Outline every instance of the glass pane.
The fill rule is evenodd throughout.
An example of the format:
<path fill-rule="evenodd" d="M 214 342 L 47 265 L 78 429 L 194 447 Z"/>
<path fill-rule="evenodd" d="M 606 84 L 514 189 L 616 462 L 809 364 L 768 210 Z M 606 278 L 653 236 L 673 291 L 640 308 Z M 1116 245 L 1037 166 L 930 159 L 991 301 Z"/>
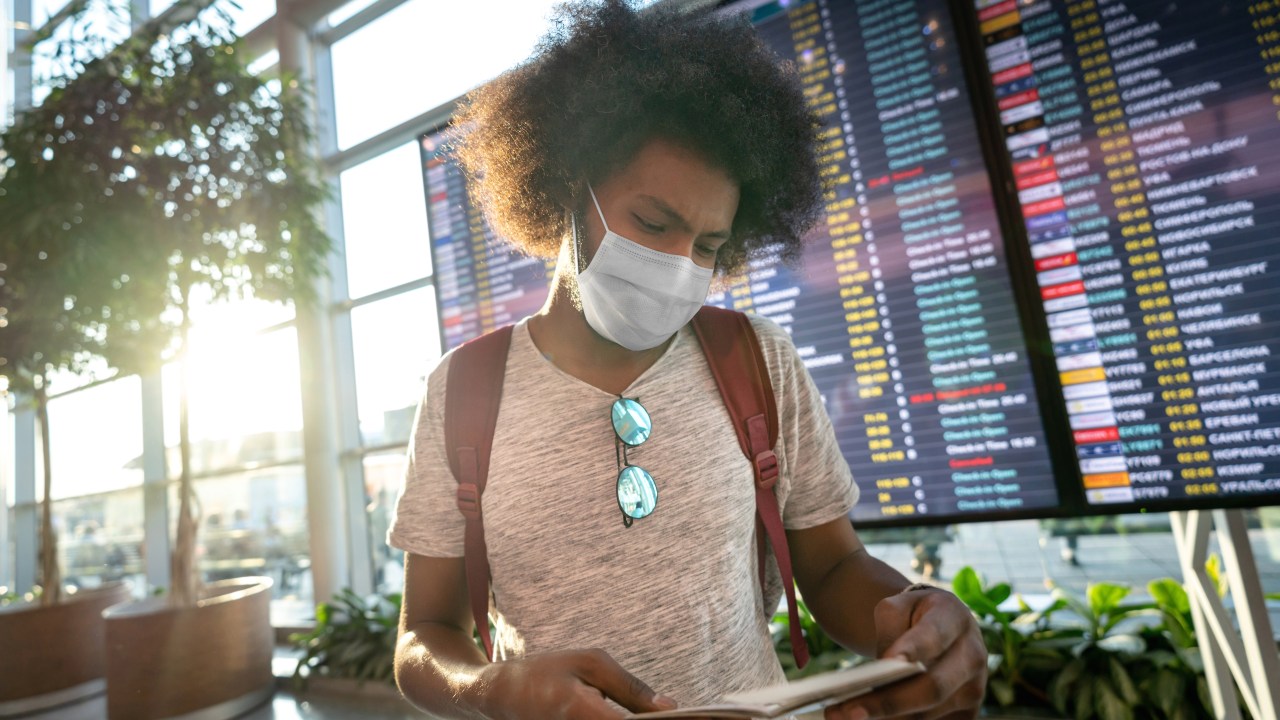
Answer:
<path fill-rule="evenodd" d="M 305 619 L 313 616 L 313 592 L 306 507 L 305 471 L 301 465 L 290 465 L 197 481 L 195 491 L 202 513 L 197 544 L 197 560 L 204 582 L 240 577 L 265 575 L 274 579 L 272 606 L 273 623 L 284 624 L 277 616 Z M 178 490 L 175 482 L 170 489 L 171 532 L 175 532 L 178 510 Z"/>
<path fill-rule="evenodd" d="M 191 335 L 190 420 L 193 471 L 197 475 L 219 469 L 292 460 L 302 457 L 301 391 L 296 331 L 290 327 L 264 334 L 205 327 Z M 178 418 L 179 414 L 180 380 L 177 365 L 170 364 L 162 372 L 165 413 L 165 444 L 168 449 L 169 477 L 177 477 L 180 471 Z"/>
<path fill-rule="evenodd" d="M 440 356 L 439 330 L 433 289 L 429 287 L 412 291 L 381 301 L 352 309 L 352 321 L 359 420 L 364 444 L 370 446 L 407 442 L 415 409 L 421 397 L 425 377 Z"/>
<path fill-rule="evenodd" d="M 226 337 L 232 334 L 264 329 L 292 320 L 296 314 L 293 304 L 253 299 L 239 299 L 227 301 L 215 301 L 207 298 L 207 292 L 197 287 L 193 292 L 191 314 L 194 335 L 208 336 L 215 335 Z"/>
<path fill-rule="evenodd" d="M 219 4 L 230 14 L 233 21 L 232 28 L 237 35 L 244 35 L 272 16 L 276 10 L 275 0 L 236 0 L 232 2 L 225 0 Z M 174 4 L 174 0 L 150 0 L 150 12 L 153 17 L 162 13 Z"/>
<path fill-rule="evenodd" d="M 420 165 L 420 154 L 416 144 L 412 142 L 340 174 L 349 297 L 356 298 L 428 275 L 431 269 L 426 210 Z"/>
<path fill-rule="evenodd" d="M 53 498 L 59 499 L 139 485 L 143 482 L 141 384 L 135 375 L 49 400 Z M 43 478 L 37 477 L 37 498 L 43 498 Z"/>
<path fill-rule="evenodd" d="M 13 485 L 15 457 L 14 416 L 8 409 L 10 398 L 0 391 L 0 404 L 4 411 L 0 413 L 0 522 L 0 581 L 0 597 L 12 589 L 14 561 L 13 531 L 14 519 L 12 508 L 15 502 Z"/>
<path fill-rule="evenodd" d="M 279 63 L 279 53 L 277 49 L 273 49 L 268 51 L 248 64 L 247 69 L 251 74 L 258 75 Z M 279 90 L 278 86 L 271 89 L 272 94 L 278 96 Z M 268 83 L 273 82 L 269 80 Z"/>
<path fill-rule="evenodd" d="M 0 500 L 6 507 L 10 507 L 16 502 L 14 484 L 16 438 L 15 415 L 12 410 L 13 400 L 12 396 L 4 396 L 3 400 L 7 401 L 4 414 L 0 418 Z"/>
<path fill-rule="evenodd" d="M 403 482 L 405 467 L 405 450 L 392 452 L 371 454 L 365 457 L 363 465 L 364 471 L 365 495 L 375 587 L 378 592 L 399 592 L 403 586 L 403 553 L 390 547 L 385 541 L 397 495 Z"/>
<path fill-rule="evenodd" d="M 233 18 L 233 31 L 238 35 L 243 36 L 271 17 L 276 11 L 276 0 L 237 0 L 223 5 Z"/>
<path fill-rule="evenodd" d="M 1251 532 L 1255 555 L 1260 567 L 1265 570 L 1263 577 L 1264 589 L 1269 593 L 1280 591 L 1280 506 L 1270 506 L 1248 511 L 1250 515 L 1256 516 L 1258 530 Z"/>
<path fill-rule="evenodd" d="M 145 593 L 143 529 L 144 503 L 141 487 L 126 490 L 64 500 L 55 501 L 52 512 L 54 524 L 58 534 L 58 554 L 64 584 L 84 588 L 97 587 L 106 581 L 127 580 L 137 595 Z"/>
<path fill-rule="evenodd" d="M 100 358 L 95 357 L 90 359 L 79 373 L 56 371 L 49 374 L 48 378 L 50 395 L 56 396 L 115 376 L 117 371 Z"/>
<path fill-rule="evenodd" d="M 16 73 L 11 69 L 7 69 L 0 79 L 4 84 L 0 91 L 0 128 L 6 128 L 12 124 L 14 113 Z M 0 66 L 5 65 L 1 61 Z"/>
<path fill-rule="evenodd" d="M 555 1 L 438 3 L 430 0 L 411 0 L 336 44 L 332 50 L 339 147 L 346 148 L 457 97 L 526 58 L 547 27 L 546 13 Z"/>
<path fill-rule="evenodd" d="M 1082 597 L 1090 583 L 1109 582 L 1132 587 L 1132 600 L 1141 601 L 1147 596 L 1147 583 L 1160 578 L 1183 579 L 1167 512 L 1046 520 L 1026 520 L 958 525 L 932 528 L 903 528 L 863 530 L 859 532 L 872 554 L 910 577 L 924 577 L 947 584 L 962 567 L 972 567 L 990 584 L 1007 582 L 1034 606 L 1047 599 L 1053 586 Z M 1280 592 L 1280 507 L 1246 511 L 1245 515 L 1264 592 Z M 1210 553 L 1219 553 L 1216 536 L 1210 540 Z"/>
<path fill-rule="evenodd" d="M 32 55 L 33 89 L 33 104 L 38 105 L 46 98 L 56 76 L 65 78 L 74 66 L 72 60 L 84 62 L 103 55 L 131 33 L 129 3 L 122 0 L 91 0 L 82 14 L 75 19 L 58 25 L 48 39 L 37 44 Z M 55 57 L 59 45 L 71 50 L 64 58 Z M 66 4 L 66 0 L 48 0 L 50 5 L 60 7 Z M 37 8 L 36 24 L 43 24 Z"/>
<path fill-rule="evenodd" d="M 0 552 L 4 552 L 3 570 L 0 574 L 0 597 L 10 592 L 17 593 L 17 589 L 15 586 L 15 565 L 16 561 L 15 538 L 15 522 L 16 514 L 11 507 L 5 505 L 4 512 L 8 513 L 7 517 L 6 530 L 0 538 Z"/>

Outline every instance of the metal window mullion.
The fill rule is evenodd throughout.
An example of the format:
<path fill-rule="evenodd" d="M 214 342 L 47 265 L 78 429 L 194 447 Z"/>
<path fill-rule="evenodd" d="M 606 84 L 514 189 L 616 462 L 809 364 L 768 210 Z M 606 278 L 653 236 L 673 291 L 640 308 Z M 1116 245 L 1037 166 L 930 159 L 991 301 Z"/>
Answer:
<path fill-rule="evenodd" d="M 141 393 L 144 481 L 143 485 L 145 572 L 148 585 L 154 588 L 168 587 L 170 582 L 169 501 L 169 485 L 164 430 L 163 382 L 159 371 L 141 376 Z"/>
<path fill-rule="evenodd" d="M 307 521 L 315 602 L 326 602 L 352 581 L 349 551 L 350 524 L 343 479 L 339 471 L 338 413 L 332 326 L 329 310 L 332 296 L 330 280 L 316 279 L 316 303 L 297 307 L 297 324 L 302 397 L 305 481 L 307 496 Z M 281 73 L 294 75 L 305 85 L 317 79 L 315 49 L 296 12 L 304 9 L 304 3 L 282 3 L 279 8 L 276 23 Z M 327 132 L 324 123 L 316 116 L 317 133 L 322 137 Z M 319 156 L 320 146 L 311 149 Z"/>
<path fill-rule="evenodd" d="M 12 0 L 14 28 L 24 27 L 29 29 L 14 31 L 14 45 L 11 57 L 11 63 L 14 74 L 14 96 L 13 101 L 15 113 L 31 107 L 33 100 L 32 65 L 31 52 L 26 49 L 28 39 L 32 33 L 30 29 L 33 23 L 32 0 Z"/>
<path fill-rule="evenodd" d="M 0 466 L 0 587 L 13 588 L 12 567 L 9 539 L 10 516 L 11 510 L 8 504 L 8 487 L 12 481 L 13 469 L 12 465 Z M 13 414 L 5 408 L 3 414 L 0 418 L 0 448 L 13 439 L 13 430 L 12 426 Z M 7 400 L 6 394 L 0 391 L 0 402 Z"/>
<path fill-rule="evenodd" d="M 13 100 L 9 97 L 8 72 L 11 63 L 10 30 L 13 26 L 9 10 L 10 5 L 8 0 L 0 1 L 0 130 L 6 128 L 10 122 L 8 110 Z M 0 574 L 0 584 L 4 584 L 4 576 Z"/>
<path fill-rule="evenodd" d="M 335 142 L 332 148 L 325 148 L 322 160 L 329 171 L 336 174 L 379 156 L 408 142 L 416 142 L 418 137 L 447 123 L 455 112 L 460 98 L 455 98 L 346 149 L 338 151 Z"/>
<path fill-rule="evenodd" d="M 15 544 L 14 589 L 19 592 L 27 592 L 35 585 L 37 572 L 38 540 L 36 492 L 36 441 L 35 414 L 32 409 L 23 407 L 24 396 L 17 396 L 19 411 L 14 413 L 15 434 L 14 439 L 14 481 L 15 493 L 14 528 Z"/>
<path fill-rule="evenodd" d="M 335 309 L 344 311 L 370 304 L 421 289 L 433 287 L 434 279 L 433 273 L 425 276 L 398 285 L 344 301 L 338 301 L 335 305 Z"/>
<path fill-rule="evenodd" d="M 352 588 L 360 595 L 373 591 L 373 559 L 364 491 L 363 459 L 349 451 L 361 445 L 358 410 L 351 314 L 349 308 L 330 312 L 331 333 L 340 454 L 338 460 L 345 498 Z M 315 69 L 317 123 L 320 129 L 318 136 L 322 154 L 332 152 L 337 145 L 336 110 L 331 45 L 317 41 L 313 46 Z M 329 178 L 333 192 L 325 208 L 325 223 L 335 244 L 329 260 L 330 297 L 340 306 L 349 300 L 340 177 L 332 172 Z"/>
<path fill-rule="evenodd" d="M 404 4 L 408 0 L 379 0 L 373 4 L 365 8 L 335 27 L 325 28 L 317 37 L 318 42 L 326 46 L 330 46 L 355 33 Z"/>
<path fill-rule="evenodd" d="M 149 0 L 130 0 L 130 7 L 131 29 L 135 31 L 148 21 L 151 17 L 150 4 Z"/>

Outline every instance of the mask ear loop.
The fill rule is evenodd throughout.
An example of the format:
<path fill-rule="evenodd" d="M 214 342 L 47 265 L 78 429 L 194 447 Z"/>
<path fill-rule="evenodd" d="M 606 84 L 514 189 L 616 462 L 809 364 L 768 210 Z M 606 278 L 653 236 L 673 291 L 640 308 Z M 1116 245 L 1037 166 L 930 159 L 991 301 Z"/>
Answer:
<path fill-rule="evenodd" d="M 594 205 L 596 209 L 605 231 L 607 233 L 611 232 L 608 227 L 601 208 L 590 184 L 588 184 L 588 189 Z"/>

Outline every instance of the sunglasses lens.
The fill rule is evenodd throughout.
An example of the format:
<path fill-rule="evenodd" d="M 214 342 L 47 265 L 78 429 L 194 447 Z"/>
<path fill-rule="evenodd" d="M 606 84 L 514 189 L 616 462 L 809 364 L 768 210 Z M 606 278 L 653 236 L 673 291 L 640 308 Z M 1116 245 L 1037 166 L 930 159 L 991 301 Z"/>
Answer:
<path fill-rule="evenodd" d="M 617 481 L 617 495 L 619 504 L 624 514 L 634 519 L 644 518 L 653 512 L 657 502 L 657 488 L 652 476 L 642 468 L 635 466 L 627 466 L 619 474 Z"/>
<path fill-rule="evenodd" d="M 612 409 L 612 423 L 616 433 L 622 442 L 631 447 L 638 446 L 647 440 L 652 430 L 652 424 L 648 413 L 638 401 L 628 398 L 621 398 L 613 402 Z"/>

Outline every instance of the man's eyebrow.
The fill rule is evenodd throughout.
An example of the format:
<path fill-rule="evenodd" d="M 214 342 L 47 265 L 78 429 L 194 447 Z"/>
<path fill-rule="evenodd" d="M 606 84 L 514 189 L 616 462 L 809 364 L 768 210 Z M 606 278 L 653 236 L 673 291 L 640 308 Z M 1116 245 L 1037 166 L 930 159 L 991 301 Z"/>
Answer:
<path fill-rule="evenodd" d="M 661 213 L 671 222 L 685 230 L 689 229 L 688 221 L 666 202 L 659 198 L 651 195 L 640 195 L 639 198 L 649 204 L 656 210 Z M 713 232 L 703 233 L 703 237 L 728 240 L 732 234 L 728 229 Z"/>

